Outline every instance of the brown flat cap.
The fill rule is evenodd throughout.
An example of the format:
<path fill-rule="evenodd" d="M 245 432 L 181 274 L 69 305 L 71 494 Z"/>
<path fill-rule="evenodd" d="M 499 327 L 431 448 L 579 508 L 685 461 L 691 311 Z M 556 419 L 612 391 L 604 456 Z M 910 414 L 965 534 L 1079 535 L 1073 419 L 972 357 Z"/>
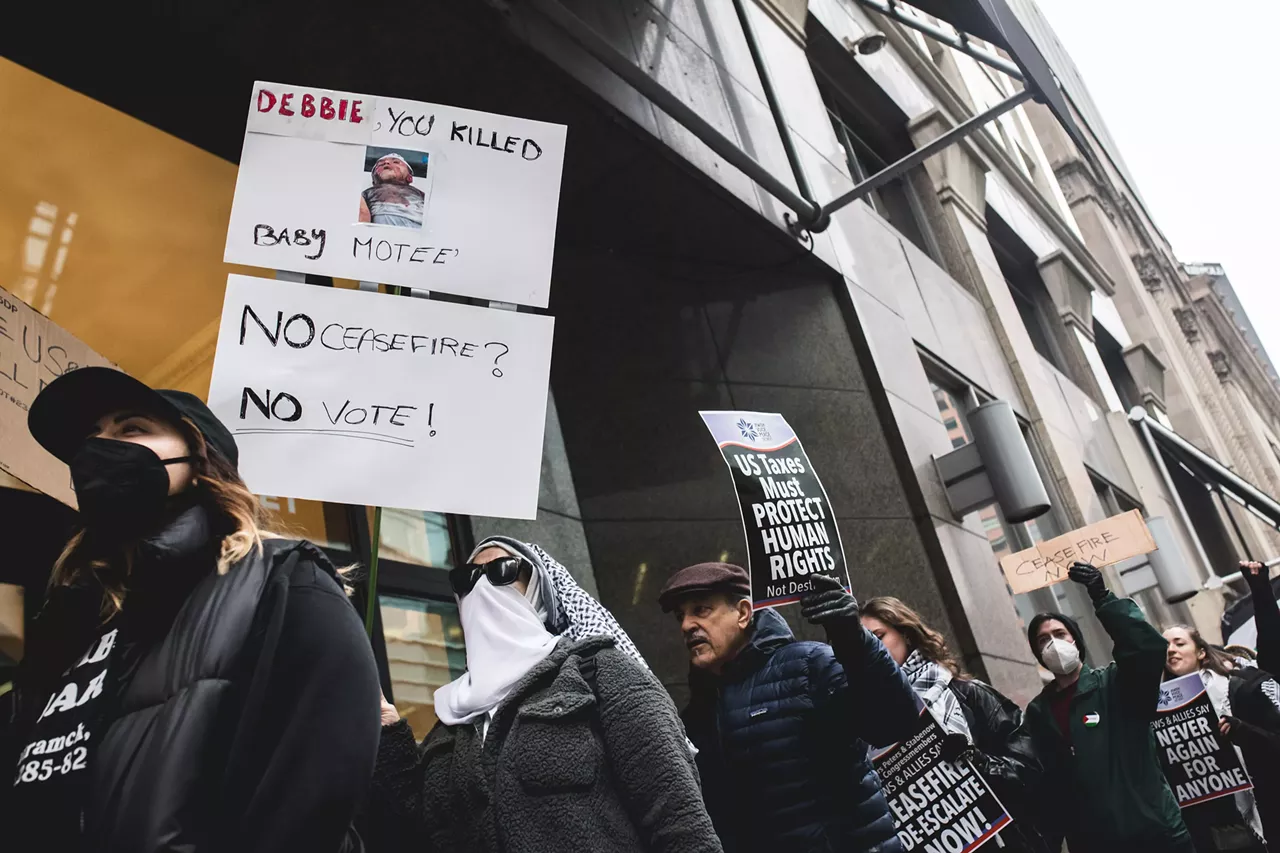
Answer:
<path fill-rule="evenodd" d="M 707 562 L 690 566 L 677 571 L 670 577 L 660 594 L 658 601 L 664 612 L 670 611 L 678 597 L 692 592 L 719 591 L 749 597 L 751 593 L 750 580 L 746 570 L 736 565 L 720 562 Z"/>

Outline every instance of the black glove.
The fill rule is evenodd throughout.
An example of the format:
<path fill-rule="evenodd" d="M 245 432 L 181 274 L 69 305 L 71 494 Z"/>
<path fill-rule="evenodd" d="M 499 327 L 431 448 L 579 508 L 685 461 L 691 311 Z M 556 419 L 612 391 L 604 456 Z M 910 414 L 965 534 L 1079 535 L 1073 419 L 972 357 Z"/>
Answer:
<path fill-rule="evenodd" d="M 1270 591 L 1270 575 L 1269 570 L 1264 564 L 1254 561 L 1241 561 L 1239 565 L 1244 579 L 1249 587 L 1252 594 L 1256 595 L 1261 590 L 1265 594 Z"/>
<path fill-rule="evenodd" d="M 802 617 L 812 624 L 828 626 L 832 624 L 849 621 L 857 623 L 859 618 L 859 606 L 855 597 L 844 589 L 841 580 L 830 575 L 812 574 L 811 579 L 812 590 L 800 599 Z"/>
<path fill-rule="evenodd" d="M 964 735 L 957 733 L 948 733 L 942 738 L 940 756 L 946 761 L 953 764 L 962 761 L 966 755 L 972 748 L 968 740 Z"/>
<path fill-rule="evenodd" d="M 1075 562 L 1069 568 L 1068 577 L 1073 581 L 1082 585 L 1086 588 L 1091 599 L 1095 604 L 1100 602 L 1110 593 L 1100 570 L 1087 563 Z"/>

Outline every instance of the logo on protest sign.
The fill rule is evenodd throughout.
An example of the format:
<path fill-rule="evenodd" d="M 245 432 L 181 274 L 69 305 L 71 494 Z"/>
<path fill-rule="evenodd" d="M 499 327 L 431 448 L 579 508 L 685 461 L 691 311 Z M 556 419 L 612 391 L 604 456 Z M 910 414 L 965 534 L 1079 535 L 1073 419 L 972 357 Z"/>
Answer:
<path fill-rule="evenodd" d="M 407 286 L 467 296 L 545 307 L 548 299 L 566 131 L 565 126 L 428 103 L 263 82 L 254 83 L 224 257 L 230 263 Z"/>
<path fill-rule="evenodd" d="M 553 324 L 552 317 L 232 275 L 227 284 L 209 399 L 210 407 L 234 434 L 240 449 L 240 473 L 255 493 L 314 500 L 515 518 L 535 518 L 541 462 Z"/>
<path fill-rule="evenodd" d="M 810 590 L 809 576 L 824 573 L 839 578 L 846 588 L 850 586 L 839 532 L 825 491 L 797 437 L 781 415 L 750 412 L 707 412 L 699 413 L 713 435 L 732 474 L 743 520 L 754 609 L 793 603 Z"/>
<path fill-rule="evenodd" d="M 906 850 L 919 850 L 925 853 L 969 853 L 993 838 L 1013 821 L 987 782 L 968 762 L 952 763 L 942 759 L 943 730 L 926 709 L 921 712 L 922 727 L 916 735 L 881 752 L 874 759 L 901 843 Z"/>
<path fill-rule="evenodd" d="M 44 450 L 29 433 L 27 425 L 28 408 L 42 389 L 59 376 L 85 366 L 115 366 L 86 345 L 8 292 L 0 288 L 0 469 L 35 488 L 71 506 L 76 506 L 67 466 Z"/>
<path fill-rule="evenodd" d="M 1037 544 L 1030 548 L 1005 556 L 1000 563 L 1012 592 L 1018 594 L 1052 585 L 1067 579 L 1070 564 L 1078 561 L 1101 567 L 1156 550 L 1156 545 L 1139 511 L 1131 510 Z"/>
<path fill-rule="evenodd" d="M 1219 721 L 1200 674 L 1196 672 L 1165 682 L 1161 687 L 1156 719 L 1151 724 L 1164 772 L 1181 808 L 1250 789 L 1252 785 L 1235 749 L 1219 732 Z"/>

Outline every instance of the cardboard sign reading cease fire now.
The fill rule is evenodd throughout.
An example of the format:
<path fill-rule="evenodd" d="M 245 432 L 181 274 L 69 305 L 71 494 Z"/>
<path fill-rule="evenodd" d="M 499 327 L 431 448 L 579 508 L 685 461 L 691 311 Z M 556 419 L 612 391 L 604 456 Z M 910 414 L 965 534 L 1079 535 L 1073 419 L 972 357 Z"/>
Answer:
<path fill-rule="evenodd" d="M 999 561 L 1013 593 L 1017 594 L 1052 585 L 1067 579 L 1068 568 L 1078 561 L 1101 567 L 1156 550 L 1156 545 L 1138 510 L 1131 510 L 1040 543 L 1031 548 L 1004 557 Z"/>

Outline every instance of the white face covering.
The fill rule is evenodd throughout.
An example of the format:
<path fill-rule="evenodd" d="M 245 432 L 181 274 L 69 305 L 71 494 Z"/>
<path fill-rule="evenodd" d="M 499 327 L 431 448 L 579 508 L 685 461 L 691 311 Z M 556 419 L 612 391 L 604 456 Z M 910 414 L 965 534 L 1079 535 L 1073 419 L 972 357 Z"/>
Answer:
<path fill-rule="evenodd" d="M 1053 638 L 1041 649 L 1041 659 L 1046 668 L 1057 675 L 1067 675 L 1075 671 L 1080 662 L 1078 647 L 1070 641 L 1062 638 Z"/>
<path fill-rule="evenodd" d="M 434 691 L 434 704 L 437 717 L 448 726 L 470 722 L 493 711 L 523 677 L 554 650 L 559 638 L 547 631 L 533 603 L 513 585 L 494 587 L 486 577 L 481 577 L 471 592 L 459 599 L 460 619 L 464 632 L 468 670 L 465 674 Z M 532 583 L 528 592 L 537 596 L 538 591 Z"/>

